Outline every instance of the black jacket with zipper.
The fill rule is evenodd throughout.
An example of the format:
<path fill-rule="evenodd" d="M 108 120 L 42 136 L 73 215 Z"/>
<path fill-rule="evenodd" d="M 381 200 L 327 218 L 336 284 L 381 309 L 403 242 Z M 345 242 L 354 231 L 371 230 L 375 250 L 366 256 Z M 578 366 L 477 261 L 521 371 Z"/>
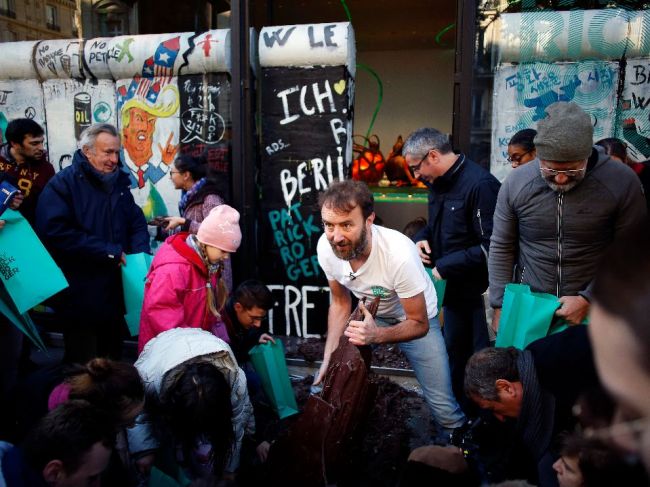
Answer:
<path fill-rule="evenodd" d="M 492 229 L 492 220 L 500 184 L 493 175 L 461 154 L 449 170 L 429 185 L 429 224 L 412 238 L 416 242 L 427 239 L 431 248 L 431 259 L 441 276 L 447 280 L 444 304 L 451 304 L 461 302 L 466 298 L 480 296 L 488 286 L 487 257 Z"/>

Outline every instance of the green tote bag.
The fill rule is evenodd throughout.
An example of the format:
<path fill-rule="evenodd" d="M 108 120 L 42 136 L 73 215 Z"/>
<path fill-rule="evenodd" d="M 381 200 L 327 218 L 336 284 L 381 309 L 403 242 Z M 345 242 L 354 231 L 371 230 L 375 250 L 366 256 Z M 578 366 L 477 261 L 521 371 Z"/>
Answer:
<path fill-rule="evenodd" d="M 284 349 L 281 341 L 276 338 L 275 344 L 270 341 L 264 344 L 260 344 L 251 349 L 249 353 L 253 365 L 260 378 L 264 392 L 272 404 L 280 419 L 296 414 L 298 410 L 293 389 L 291 385 L 285 359 Z"/>
<path fill-rule="evenodd" d="M 126 256 L 126 266 L 121 266 L 124 302 L 126 310 L 125 319 L 129 330 L 132 336 L 138 335 L 139 331 L 140 318 L 144 295 L 144 289 L 146 276 L 153 259 L 152 255 L 145 253 L 139 253 L 137 254 L 131 254 Z"/>
<path fill-rule="evenodd" d="M 532 342 L 548 335 L 557 310 L 560 306 L 560 302 L 556 296 L 549 294 L 532 292 L 527 285 L 510 283 L 506 286 L 498 332 L 495 346 L 500 347 L 514 346 L 519 349 L 523 349 Z"/>

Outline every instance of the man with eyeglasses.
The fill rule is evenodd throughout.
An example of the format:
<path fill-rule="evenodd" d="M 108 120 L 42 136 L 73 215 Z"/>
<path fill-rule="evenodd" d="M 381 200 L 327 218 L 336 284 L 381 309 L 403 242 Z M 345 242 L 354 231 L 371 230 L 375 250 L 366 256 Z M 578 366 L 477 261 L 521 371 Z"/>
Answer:
<path fill-rule="evenodd" d="M 519 168 L 508 176 L 500 190 L 496 208 L 488 264 L 490 280 L 490 304 L 495 310 L 492 327 L 498 330 L 505 285 L 510 282 L 528 284 L 533 291 L 555 294 L 562 304 L 555 315 L 571 324 L 580 324 L 590 311 L 591 283 L 603 252 L 617 236 L 638 224 L 646 214 L 644 198 L 639 180 L 631 169 L 613 160 L 601 150 L 593 147 L 593 127 L 591 117 L 573 102 L 556 102 L 546 109 L 547 116 L 539 122 L 535 139 L 538 159 Z"/>
<path fill-rule="evenodd" d="M 446 135 L 433 128 L 421 128 L 410 135 L 404 144 L 403 154 L 414 175 L 429 187 L 429 220 L 427 226 L 413 237 L 423 264 L 432 267 L 434 277 L 448 280 L 443 304 L 444 318 L 444 336 L 449 358 L 453 389 L 456 396 L 466 413 L 472 412 L 473 405 L 465 399 L 463 392 L 463 377 L 466 362 L 473 353 L 489 345 L 489 339 L 483 297 L 488 284 L 487 257 L 492 229 L 492 218 L 500 185 L 495 177 L 462 154 L 455 154 Z"/>

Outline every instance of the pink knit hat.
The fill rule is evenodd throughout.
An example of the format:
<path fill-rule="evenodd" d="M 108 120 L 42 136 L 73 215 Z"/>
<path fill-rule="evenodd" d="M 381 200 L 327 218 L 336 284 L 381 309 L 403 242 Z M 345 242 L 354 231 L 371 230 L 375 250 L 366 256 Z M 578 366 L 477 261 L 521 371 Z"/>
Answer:
<path fill-rule="evenodd" d="M 230 253 L 236 252 L 241 242 L 241 231 L 239 227 L 239 222 L 240 216 L 238 211 L 227 205 L 223 204 L 213 208 L 207 217 L 200 224 L 197 234 L 198 241 L 206 245 L 212 246 Z"/>

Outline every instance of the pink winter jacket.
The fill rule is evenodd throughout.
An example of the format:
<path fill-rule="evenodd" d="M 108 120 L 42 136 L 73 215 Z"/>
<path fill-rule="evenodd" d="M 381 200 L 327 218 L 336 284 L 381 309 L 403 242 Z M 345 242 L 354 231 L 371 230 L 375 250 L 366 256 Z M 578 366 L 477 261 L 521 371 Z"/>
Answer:
<path fill-rule="evenodd" d="M 209 312 L 206 306 L 207 294 L 208 270 L 198 255 L 185 241 L 189 234 L 182 232 L 167 238 L 154 257 L 146 279 L 143 304 L 141 315 L 138 345 L 138 352 L 141 352 L 148 341 L 164 331 L 178 327 L 199 328 L 209 331 L 222 338 L 220 329 L 225 327 L 221 321 Z M 212 291 L 217 289 L 217 276 L 212 276 L 211 281 Z"/>

